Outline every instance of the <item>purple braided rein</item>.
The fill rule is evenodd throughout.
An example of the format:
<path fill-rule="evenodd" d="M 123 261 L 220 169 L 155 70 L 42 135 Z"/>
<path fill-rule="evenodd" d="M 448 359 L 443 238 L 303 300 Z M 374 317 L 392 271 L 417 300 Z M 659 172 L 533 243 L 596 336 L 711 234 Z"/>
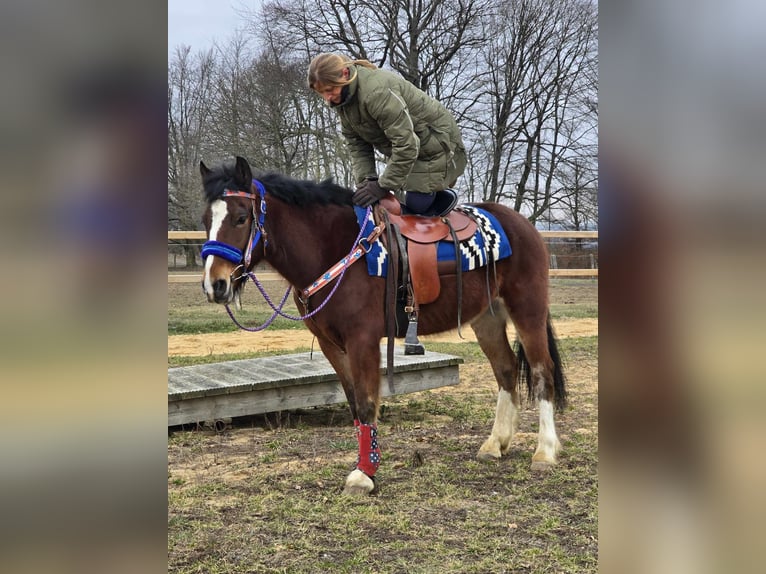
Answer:
<path fill-rule="evenodd" d="M 266 322 L 257 327 L 247 327 L 241 324 L 235 317 L 228 304 L 225 305 L 227 312 L 232 320 L 240 329 L 251 332 L 257 332 L 265 329 L 272 324 L 283 307 L 287 299 L 292 287 L 290 286 L 285 293 L 278 308 L 274 306 L 262 286 L 253 273 L 247 273 L 254 281 L 259 288 L 274 312 Z"/>
<path fill-rule="evenodd" d="M 323 309 L 333 296 L 339 287 L 348 268 L 346 267 L 342 271 L 330 293 L 322 303 L 314 310 L 302 316 L 295 316 L 284 313 L 282 310 L 292 289 L 292 285 L 288 287 L 279 305 L 275 306 L 273 302 L 254 272 L 247 272 L 246 274 L 253 282 L 259 290 L 265 300 L 274 312 L 270 318 L 264 323 L 257 327 L 247 327 L 241 324 L 235 317 L 228 304 L 225 305 L 227 312 L 232 320 L 240 329 L 251 332 L 257 332 L 265 329 L 273 323 L 278 315 L 290 320 L 297 321 L 308 319 Z M 348 256 L 350 258 L 356 249 L 364 233 L 364 229 L 371 215 L 371 208 L 367 206 L 367 212 L 364 220 L 360 227 L 360 231 L 356 239 L 353 244 Z M 308 301 L 303 305 L 307 306 Z"/>

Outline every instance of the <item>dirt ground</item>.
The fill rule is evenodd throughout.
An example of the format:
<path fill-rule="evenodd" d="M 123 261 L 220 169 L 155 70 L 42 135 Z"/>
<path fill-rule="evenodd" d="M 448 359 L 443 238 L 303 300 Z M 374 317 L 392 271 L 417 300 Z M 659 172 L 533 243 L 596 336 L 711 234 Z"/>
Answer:
<path fill-rule="evenodd" d="M 307 329 L 298 330 L 268 330 L 257 333 L 240 332 L 191 335 L 176 335 L 168 337 L 168 356 L 193 356 L 270 351 L 311 347 L 313 337 Z M 598 334 L 598 318 L 587 318 L 558 321 L 554 321 L 554 328 L 559 338 L 594 336 Z M 425 345 L 428 341 L 441 342 L 461 342 L 460 338 L 456 330 L 440 334 L 421 337 Z M 464 340 L 476 341 L 472 328 L 466 326 L 461 330 Z M 513 328 L 509 328 L 509 341 L 515 337 Z"/>
<path fill-rule="evenodd" d="M 492 427 L 497 389 L 489 363 L 478 358 L 460 366 L 460 384 L 435 390 L 385 398 L 378 423 L 384 460 L 378 475 L 379 495 L 352 501 L 340 494 L 345 477 L 358 455 L 348 407 L 341 404 L 237 418 L 221 432 L 205 426 L 173 430 L 168 439 L 168 573 L 187 574 L 202 572 L 293 572 L 297 574 L 369 572 L 384 574 L 519 572 L 598 572 L 598 399 L 597 342 L 572 338 L 576 330 L 589 335 L 597 332 L 592 320 L 570 320 L 557 325 L 567 363 L 569 407 L 556 415 L 556 426 L 563 448 L 557 468 L 536 474 L 529 469 L 537 440 L 538 408 L 528 400 L 522 401 L 519 430 L 507 455 L 497 462 L 478 462 L 475 455 Z M 268 333 L 234 333 L 227 336 L 261 350 L 267 339 L 272 346 L 310 343 L 306 330 Z M 192 346 L 208 344 L 215 353 L 224 337 L 173 337 Z"/>

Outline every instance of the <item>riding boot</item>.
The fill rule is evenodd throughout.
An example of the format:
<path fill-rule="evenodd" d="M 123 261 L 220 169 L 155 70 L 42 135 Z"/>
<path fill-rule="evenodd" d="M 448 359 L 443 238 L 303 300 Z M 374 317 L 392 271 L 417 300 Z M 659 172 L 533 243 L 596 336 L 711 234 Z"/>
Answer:
<path fill-rule="evenodd" d="M 405 205 L 408 211 L 411 213 L 419 215 L 427 215 L 429 210 L 434 202 L 436 195 L 435 193 L 424 193 L 413 191 L 407 191 L 405 199 Z"/>
<path fill-rule="evenodd" d="M 442 217 L 448 213 L 454 208 L 458 201 L 458 194 L 453 190 L 449 188 L 431 193 L 423 193 L 411 191 L 407 192 L 404 205 L 407 213 L 429 217 L 437 216 Z"/>

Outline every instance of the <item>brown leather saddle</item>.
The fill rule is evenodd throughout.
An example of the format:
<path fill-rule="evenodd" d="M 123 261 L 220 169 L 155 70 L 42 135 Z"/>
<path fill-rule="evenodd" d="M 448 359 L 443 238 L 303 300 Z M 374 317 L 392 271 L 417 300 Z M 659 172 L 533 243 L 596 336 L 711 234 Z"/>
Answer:
<path fill-rule="evenodd" d="M 402 215 L 400 203 L 392 197 L 380 201 L 380 206 L 386 210 L 389 222 L 397 227 L 400 233 L 406 240 L 406 250 L 410 280 L 413 292 L 414 304 L 418 306 L 432 302 L 438 298 L 440 291 L 440 275 L 456 273 L 456 266 L 460 265 L 458 245 L 455 246 L 457 260 L 455 264 L 437 265 L 437 242 L 442 241 L 463 241 L 473 236 L 477 229 L 477 223 L 463 212 L 452 210 L 445 216 L 426 217 L 419 215 Z"/>

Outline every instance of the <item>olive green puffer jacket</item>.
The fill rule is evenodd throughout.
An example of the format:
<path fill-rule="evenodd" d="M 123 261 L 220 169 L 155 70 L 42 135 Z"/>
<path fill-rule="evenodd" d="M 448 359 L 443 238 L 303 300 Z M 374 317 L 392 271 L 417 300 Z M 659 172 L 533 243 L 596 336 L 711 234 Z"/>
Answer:
<path fill-rule="evenodd" d="M 466 164 L 465 150 L 458 127 L 451 113 L 440 103 L 397 75 L 385 70 L 349 65 L 352 77 L 355 68 L 358 75 L 348 87 L 348 94 L 341 104 L 334 106 L 340 117 L 342 133 L 349 147 L 353 160 L 353 169 L 357 183 L 376 173 L 373 147 L 387 157 L 386 168 L 379 178 L 379 183 L 384 189 L 426 192 L 438 191 L 451 186 L 462 173 Z"/>

